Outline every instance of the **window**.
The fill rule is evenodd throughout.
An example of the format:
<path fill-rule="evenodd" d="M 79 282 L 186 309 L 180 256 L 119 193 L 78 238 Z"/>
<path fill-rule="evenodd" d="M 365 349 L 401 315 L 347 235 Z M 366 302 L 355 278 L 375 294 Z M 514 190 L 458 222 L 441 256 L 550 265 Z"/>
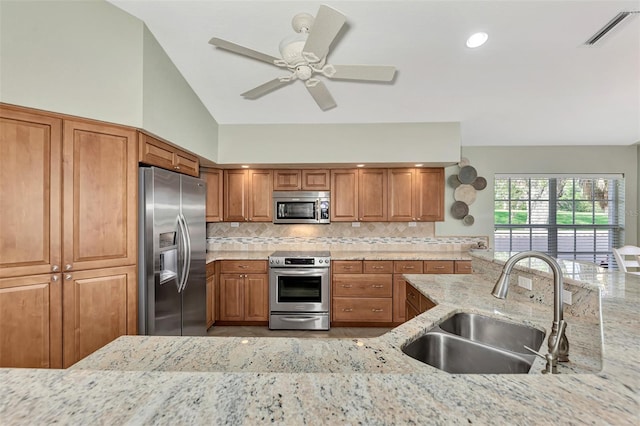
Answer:
<path fill-rule="evenodd" d="M 592 175 L 580 176 L 558 175 L 495 175 L 495 197 L 494 218 L 495 228 L 494 239 L 495 251 L 516 252 L 531 250 L 542 251 L 556 258 L 577 260 L 593 262 L 597 264 L 614 264 L 611 247 L 619 247 L 624 240 L 624 181 L 622 175 Z"/>

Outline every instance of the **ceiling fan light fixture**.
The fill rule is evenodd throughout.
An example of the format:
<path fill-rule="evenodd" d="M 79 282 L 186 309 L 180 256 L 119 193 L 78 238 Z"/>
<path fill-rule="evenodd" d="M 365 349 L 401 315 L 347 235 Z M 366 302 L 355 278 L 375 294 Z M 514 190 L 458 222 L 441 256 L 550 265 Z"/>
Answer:
<path fill-rule="evenodd" d="M 473 34 L 468 38 L 466 42 L 466 46 L 470 48 L 476 48 L 481 46 L 487 42 L 488 38 L 488 34 L 484 32 L 478 32 Z"/>
<path fill-rule="evenodd" d="M 289 64 L 293 65 L 304 62 L 305 60 L 302 55 L 302 52 L 307 39 L 307 33 L 301 32 L 303 33 L 297 33 L 286 37 L 279 43 L 279 50 L 283 59 Z"/>

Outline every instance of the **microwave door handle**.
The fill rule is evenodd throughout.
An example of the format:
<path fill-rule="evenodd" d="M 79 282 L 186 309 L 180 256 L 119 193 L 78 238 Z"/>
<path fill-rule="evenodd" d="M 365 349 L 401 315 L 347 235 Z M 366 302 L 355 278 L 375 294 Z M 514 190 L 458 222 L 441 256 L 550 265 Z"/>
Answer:
<path fill-rule="evenodd" d="M 321 200 L 319 199 L 317 199 L 315 205 L 316 203 L 316 214 L 315 219 L 318 221 L 320 221 L 321 217 Z"/>

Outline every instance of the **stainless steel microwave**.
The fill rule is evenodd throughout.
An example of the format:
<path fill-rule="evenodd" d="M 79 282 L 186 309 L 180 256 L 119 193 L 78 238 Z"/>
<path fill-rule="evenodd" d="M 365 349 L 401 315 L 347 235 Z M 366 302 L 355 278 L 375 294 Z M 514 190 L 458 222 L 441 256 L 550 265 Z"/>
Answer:
<path fill-rule="evenodd" d="M 330 192 L 326 191 L 273 191 L 273 209 L 274 215 L 273 223 L 278 224 L 326 224 L 330 223 Z"/>

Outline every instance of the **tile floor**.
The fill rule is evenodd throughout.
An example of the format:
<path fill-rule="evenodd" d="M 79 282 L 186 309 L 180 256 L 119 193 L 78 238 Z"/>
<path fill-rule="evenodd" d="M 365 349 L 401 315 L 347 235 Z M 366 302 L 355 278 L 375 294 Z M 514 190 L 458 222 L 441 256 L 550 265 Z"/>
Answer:
<path fill-rule="evenodd" d="M 269 330 L 267 326 L 214 326 L 208 330 L 208 336 L 225 337 L 285 337 L 308 338 L 360 338 L 377 337 L 392 329 L 391 328 L 381 327 L 334 327 L 327 331 L 297 330 Z"/>

